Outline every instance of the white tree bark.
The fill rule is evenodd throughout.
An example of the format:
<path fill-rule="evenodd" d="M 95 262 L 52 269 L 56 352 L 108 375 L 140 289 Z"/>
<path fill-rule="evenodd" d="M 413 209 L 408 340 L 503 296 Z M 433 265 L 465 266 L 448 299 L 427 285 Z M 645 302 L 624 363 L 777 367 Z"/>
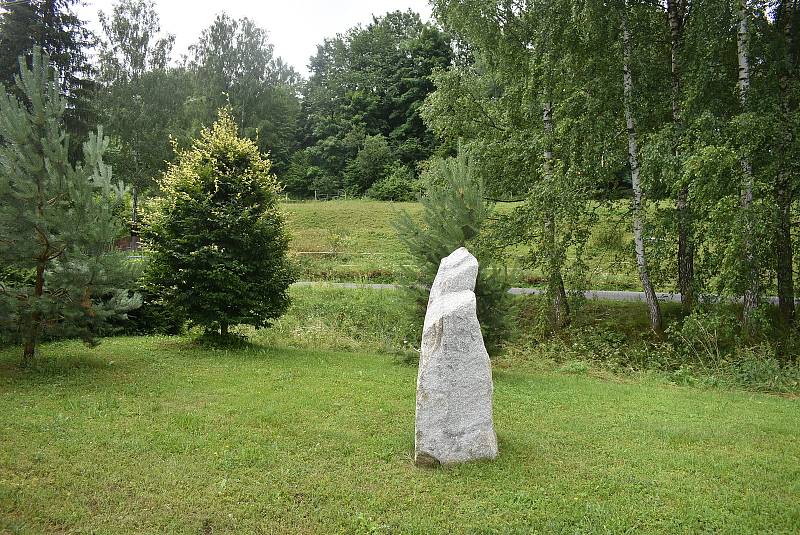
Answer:
<path fill-rule="evenodd" d="M 752 167 L 748 158 L 743 156 L 741 163 L 744 179 L 741 192 L 741 206 L 745 223 L 744 250 L 748 284 L 743 297 L 743 310 L 745 326 L 749 324 L 752 313 L 758 306 L 760 290 L 759 285 L 759 272 L 754 247 L 753 236 L 754 228 L 752 210 L 754 181 Z M 738 76 L 737 88 L 743 111 L 747 109 L 748 105 L 750 82 L 749 49 L 749 16 L 745 0 L 740 0 L 739 9 L 739 22 L 737 34 Z"/>
<path fill-rule="evenodd" d="M 634 85 L 631 70 L 631 41 L 627 16 L 627 3 L 623 3 L 622 20 L 623 56 L 623 87 L 624 109 L 628 139 L 628 157 L 631 170 L 631 178 L 633 193 L 633 224 L 636 258 L 639 274 L 648 308 L 652 330 L 659 336 L 663 333 L 663 326 L 660 306 L 649 276 L 644 238 L 643 219 L 643 208 L 644 198 L 640 178 L 640 169 L 638 159 L 638 147 L 637 132 L 632 107 Z"/>

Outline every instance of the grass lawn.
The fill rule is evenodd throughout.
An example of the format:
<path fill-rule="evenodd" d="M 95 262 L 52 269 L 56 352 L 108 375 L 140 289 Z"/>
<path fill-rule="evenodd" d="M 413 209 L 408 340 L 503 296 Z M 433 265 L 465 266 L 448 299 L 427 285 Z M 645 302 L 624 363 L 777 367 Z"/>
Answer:
<path fill-rule="evenodd" d="M 397 203 L 366 200 L 338 200 L 323 202 L 306 202 L 286 203 L 282 205 L 292 238 L 290 248 L 300 268 L 300 279 L 309 280 L 395 282 L 401 277 L 404 264 L 410 264 L 411 260 L 392 226 L 401 211 L 407 211 L 413 216 L 421 212 L 419 203 Z M 593 289 L 639 289 L 640 285 L 635 265 L 629 227 L 624 215 L 624 202 L 614 210 L 600 209 L 601 219 L 593 229 L 588 246 L 588 277 Z M 520 286 L 539 286 L 544 283 L 540 272 L 521 267 L 526 248 L 509 251 L 510 258 L 508 264 L 513 284 Z M 499 205 L 499 211 L 511 210 L 510 204 Z"/>
<path fill-rule="evenodd" d="M 415 468 L 411 461 L 416 369 L 378 353 L 282 348 L 257 345 L 238 351 L 200 349 L 184 338 L 112 338 L 93 350 L 72 342 L 45 345 L 40 369 L 28 373 L 17 370 L 18 348 L 0 349 L 0 533 L 344 533 L 717 532 L 798 532 L 800 528 L 800 408 L 796 399 L 731 391 L 688 389 L 645 381 L 634 382 L 520 369 L 495 369 L 495 418 L 501 452 L 498 460 L 429 471 Z"/>
<path fill-rule="evenodd" d="M 362 200 L 337 201 L 288 203 L 281 206 L 287 215 L 287 224 L 291 237 L 290 248 L 300 269 L 300 279 L 311 280 L 393 282 L 399 280 L 403 264 L 410 264 L 410 258 L 391 224 L 403 210 L 416 214 L 421 210 L 418 203 L 396 203 Z"/>

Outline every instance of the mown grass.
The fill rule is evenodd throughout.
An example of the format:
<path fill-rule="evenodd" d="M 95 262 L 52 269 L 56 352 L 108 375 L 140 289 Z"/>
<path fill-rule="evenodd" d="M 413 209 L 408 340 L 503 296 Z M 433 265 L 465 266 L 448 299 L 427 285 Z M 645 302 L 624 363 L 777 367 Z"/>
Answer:
<path fill-rule="evenodd" d="M 300 278 L 306 280 L 385 282 L 397 282 L 403 276 L 404 266 L 411 264 L 411 260 L 391 224 L 402 210 L 414 216 L 421 212 L 419 203 L 395 203 L 365 200 L 336 201 L 287 203 L 283 205 L 292 239 L 291 252 L 300 269 Z M 588 245 L 588 278 L 592 289 L 639 289 L 639 284 L 633 259 L 629 233 L 626 226 L 622 224 L 624 208 L 620 204 L 619 211 L 597 209 L 601 216 L 591 235 Z M 520 286 L 540 286 L 544 279 L 538 270 L 527 268 L 524 263 L 526 252 L 523 247 L 509 251 L 508 266 L 512 284 Z M 504 211 L 512 209 L 509 205 L 500 205 L 498 209 Z"/>
<path fill-rule="evenodd" d="M 306 280 L 394 282 L 401 277 L 404 265 L 410 264 L 410 259 L 391 224 L 403 210 L 415 215 L 420 212 L 418 203 L 394 203 L 364 200 L 327 201 L 324 202 L 304 202 L 283 204 L 283 208 L 287 215 L 287 224 L 292 238 L 291 251 L 300 271 L 300 278 Z"/>
<path fill-rule="evenodd" d="M 795 532 L 800 529 L 800 417 L 797 399 L 718 388 L 680 388 L 665 375 L 611 373 L 569 345 L 587 340 L 575 332 L 573 341 L 541 340 L 533 345 L 528 332 L 495 360 L 495 419 L 502 455 L 496 460 L 431 471 L 414 468 L 412 458 L 416 368 L 397 356 L 413 352 L 404 343 L 418 328 L 403 292 L 302 287 L 292 289 L 293 307 L 270 330 L 251 332 L 250 342 L 237 351 L 200 347 L 193 337 L 114 338 L 91 350 L 74 341 L 45 345 L 36 370 L 18 370 L 19 348 L 0 348 L 0 533 L 400 533 Z M 576 330 L 613 331 L 643 344 L 649 341 L 638 324 L 637 304 L 617 304 L 600 315 L 587 314 Z M 519 314 L 523 331 L 534 326 L 535 304 L 522 304 Z M 553 355 L 558 341 L 568 354 Z"/>
<path fill-rule="evenodd" d="M 47 345 L 38 370 L 19 372 L 15 347 L 0 352 L 0 530 L 12 533 L 341 533 L 718 532 L 796 532 L 800 527 L 800 418 L 796 400 L 737 392 L 679 388 L 647 382 L 615 382 L 587 376 L 505 369 L 495 371 L 495 417 L 501 452 L 497 460 L 432 471 L 417 469 L 412 464 L 415 369 L 381 354 L 269 347 L 256 343 L 241 351 L 199 349 L 189 338 L 112 338 L 93 350 L 72 342 Z"/>

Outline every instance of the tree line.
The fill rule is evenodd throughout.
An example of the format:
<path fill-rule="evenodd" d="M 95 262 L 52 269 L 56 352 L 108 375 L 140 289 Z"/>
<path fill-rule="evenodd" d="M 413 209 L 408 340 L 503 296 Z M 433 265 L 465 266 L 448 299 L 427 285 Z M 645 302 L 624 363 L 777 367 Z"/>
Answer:
<path fill-rule="evenodd" d="M 651 329 L 661 335 L 665 325 L 655 286 L 673 287 L 680 292 L 684 313 L 691 313 L 712 295 L 742 300 L 744 333 L 755 335 L 768 320 L 764 296 L 777 294 L 781 321 L 790 326 L 795 314 L 794 285 L 798 179 L 798 78 L 800 11 L 795 0 L 756 2 L 750 0 L 574 1 L 479 0 L 474 2 L 435 0 L 434 14 L 462 52 L 451 67 L 434 75 L 436 88 L 423 105 L 423 118 L 444 141 L 462 140 L 492 195 L 500 199 L 514 199 L 521 203 L 495 226 L 494 237 L 497 247 L 528 246 L 530 263 L 544 270 L 553 323 L 559 327 L 570 320 L 568 291 L 582 289 L 588 231 L 602 210 L 609 208 L 610 190 L 627 198 L 626 225 L 633 233 L 633 253 L 648 306 Z"/>
<path fill-rule="evenodd" d="M 82 141 L 97 123 L 111 136 L 105 158 L 131 189 L 133 239 L 136 237 L 138 195 L 159 196 L 158 181 L 169 164 L 224 107 L 238 130 L 269 156 L 284 191 L 300 197 L 339 190 L 386 199 L 411 199 L 433 189 L 426 182 L 449 156 L 465 157 L 485 199 L 514 202 L 512 209 L 492 212 L 490 224 L 480 224 L 481 245 L 502 261 L 508 249 L 525 249 L 527 264 L 543 272 L 551 324 L 557 329 L 569 324 L 585 288 L 591 231 L 598 217 L 619 216 L 632 235 L 631 251 L 647 303 L 650 328 L 660 337 L 666 326 L 655 288 L 673 288 L 680 293 L 684 316 L 700 310 L 713 298 L 742 301 L 742 334 L 754 338 L 774 322 L 765 298 L 777 294 L 779 325 L 794 324 L 797 221 L 800 17 L 797 0 L 552 0 L 543 3 L 520 0 L 433 0 L 435 25 L 410 12 L 393 12 L 322 42 L 310 62 L 307 81 L 275 54 L 266 31 L 251 20 L 219 15 L 183 57 L 173 58 L 174 37 L 162 32 L 152 0 L 121 0 L 101 16 L 102 35 L 94 37 L 71 11 L 76 0 L 13 0 L 0 15 L 0 79 L 13 94 L 14 59 L 37 46 L 48 53 L 66 100 L 65 124 L 71 136 Z M 96 62 L 88 61 L 90 46 L 98 52 Z"/>
<path fill-rule="evenodd" d="M 218 109 L 229 106 L 242 133 L 270 155 L 274 170 L 288 193 L 300 197 L 312 197 L 315 190 L 329 192 L 345 189 L 360 195 L 393 173 L 401 190 L 417 177 L 417 165 L 435 151 L 440 144 L 418 114 L 423 100 L 432 90 L 431 73 L 450 64 L 450 42 L 444 33 L 412 12 L 391 12 L 364 26 L 355 26 L 346 33 L 323 40 L 311 61 L 308 81 L 276 54 L 267 31 L 248 18 L 236 20 L 221 12 L 183 56 L 176 58 L 173 52 L 174 36 L 163 31 L 152 0 L 121 0 L 99 16 L 102 32 L 94 36 L 74 13 L 75 0 L 16 0 L 2 3 L 0 15 L 0 81 L 12 89 L 19 55 L 29 55 L 34 44 L 42 48 L 57 68 L 70 103 L 66 119 L 80 124 L 70 125 L 69 132 L 83 140 L 94 125 L 103 124 L 112 141 L 108 160 L 137 192 L 152 193 L 158 176 L 175 156 L 175 147 L 185 147 L 203 126 L 213 123 Z M 94 49 L 95 61 L 88 60 Z"/>

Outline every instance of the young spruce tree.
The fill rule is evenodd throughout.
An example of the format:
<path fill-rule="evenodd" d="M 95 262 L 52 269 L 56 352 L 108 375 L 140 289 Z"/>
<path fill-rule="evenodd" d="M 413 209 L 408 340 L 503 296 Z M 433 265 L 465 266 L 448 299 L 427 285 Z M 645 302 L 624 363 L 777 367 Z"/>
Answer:
<path fill-rule="evenodd" d="M 15 82 L 21 100 L 4 89 L 0 91 L 0 263 L 24 276 L 0 281 L 0 328 L 11 331 L 24 345 L 22 365 L 30 365 L 38 343 L 45 336 L 82 337 L 87 343 L 94 341 L 108 319 L 119 318 L 139 304 L 138 296 L 131 297 L 125 289 L 135 276 L 122 255 L 114 249 L 114 239 L 120 232 L 120 222 L 114 211 L 124 191 L 123 184 L 112 184 L 111 168 L 101 160 L 108 143 L 99 129 L 83 146 L 83 162 L 74 165 L 69 162 L 69 139 L 64 126 L 65 99 L 60 93 L 57 74 L 49 67 L 50 59 L 37 48 L 33 53 L 30 69 L 20 57 L 20 73 Z"/>
<path fill-rule="evenodd" d="M 161 295 L 165 305 L 177 307 L 195 325 L 202 326 L 208 334 L 216 333 L 228 338 L 230 326 L 245 324 L 262 327 L 281 315 L 289 304 L 288 288 L 294 279 L 287 256 L 288 239 L 277 203 L 278 182 L 270 172 L 270 161 L 261 155 L 256 144 L 251 140 L 238 137 L 236 124 L 229 110 L 223 108 L 215 125 L 203 130 L 190 149 L 179 153 L 176 162 L 171 164 L 161 183 L 164 194 L 146 219 L 142 237 L 151 254 L 148 268 L 161 285 Z"/>

